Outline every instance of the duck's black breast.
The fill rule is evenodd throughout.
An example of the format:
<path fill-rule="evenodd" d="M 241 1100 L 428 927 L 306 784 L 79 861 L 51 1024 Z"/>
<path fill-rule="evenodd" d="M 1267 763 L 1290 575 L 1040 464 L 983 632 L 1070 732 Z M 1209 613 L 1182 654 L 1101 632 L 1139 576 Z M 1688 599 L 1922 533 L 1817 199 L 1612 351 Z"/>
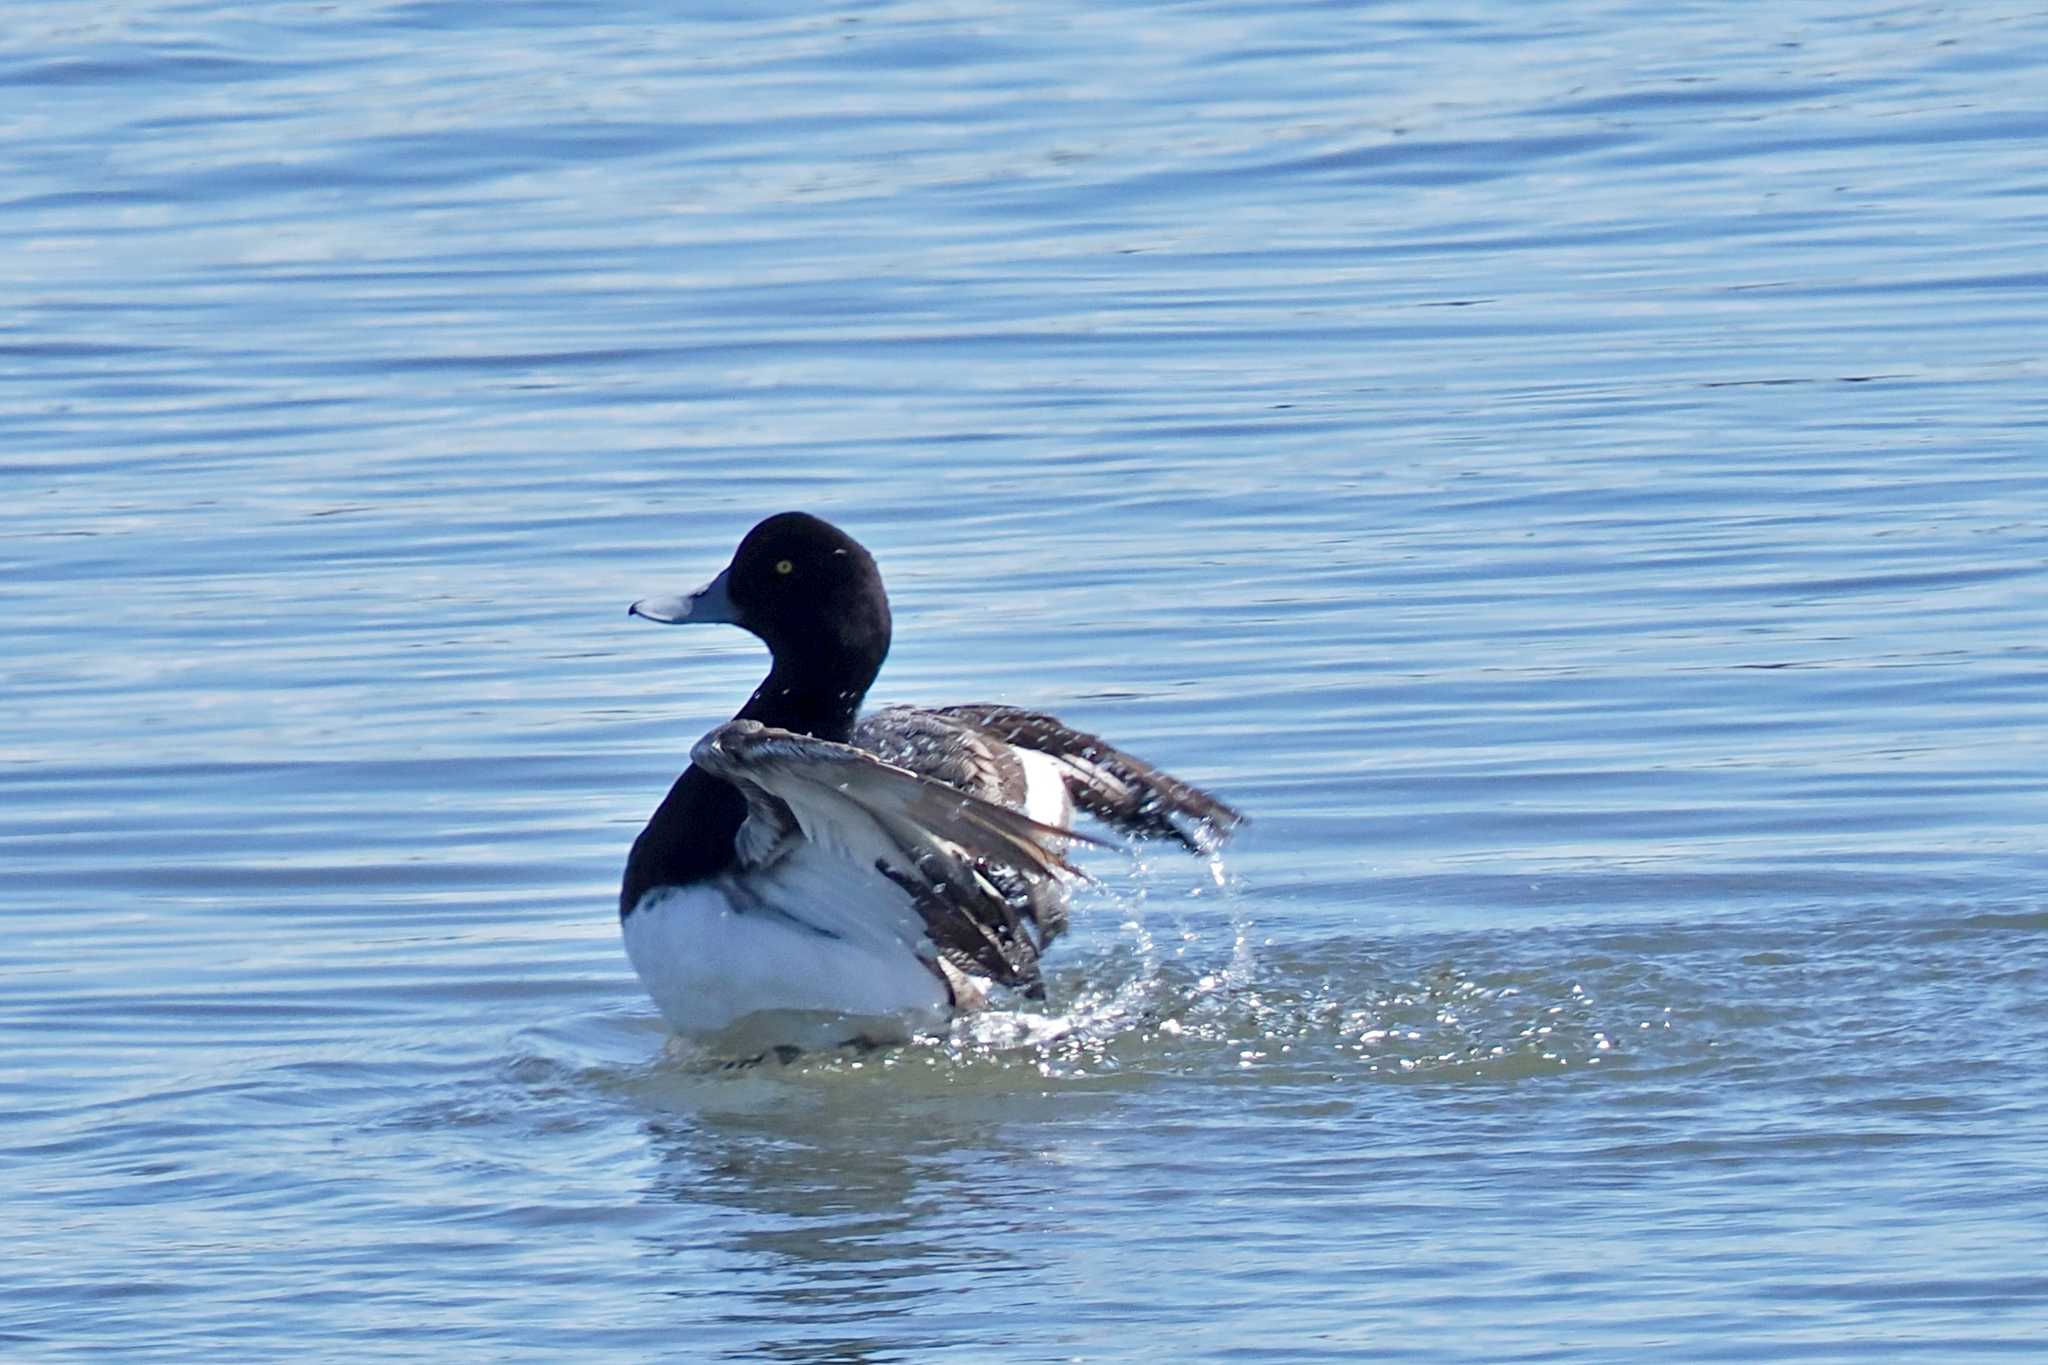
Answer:
<path fill-rule="evenodd" d="M 745 799 L 734 786 L 692 765 L 682 773 L 634 842 L 628 859 L 621 888 L 620 913 L 622 919 L 631 913 L 648 892 L 658 887 L 685 886 L 737 868 L 736 837 L 747 812 Z"/>

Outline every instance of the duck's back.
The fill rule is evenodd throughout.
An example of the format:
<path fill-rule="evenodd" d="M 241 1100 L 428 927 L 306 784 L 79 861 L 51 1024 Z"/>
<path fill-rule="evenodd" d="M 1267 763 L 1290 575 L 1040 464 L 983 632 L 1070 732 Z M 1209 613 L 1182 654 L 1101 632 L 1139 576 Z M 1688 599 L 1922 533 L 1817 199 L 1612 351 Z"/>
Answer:
<path fill-rule="evenodd" d="M 1065 826 L 1072 817 L 1073 807 L 1060 764 L 1049 756 L 1004 742 L 989 731 L 945 710 L 892 705 L 867 715 L 856 725 L 852 743 L 888 762 L 995 803 L 1005 805 L 1049 826 Z"/>
<path fill-rule="evenodd" d="M 852 742 L 887 761 L 1024 813 L 1047 825 L 1065 826 L 1078 806 L 1126 835 L 1174 839 L 1192 852 L 1211 852 L 1243 818 L 1229 805 L 1093 735 L 1076 729 L 1050 715 L 995 704 L 975 703 L 932 708 L 889 706 L 864 717 L 855 728 Z"/>

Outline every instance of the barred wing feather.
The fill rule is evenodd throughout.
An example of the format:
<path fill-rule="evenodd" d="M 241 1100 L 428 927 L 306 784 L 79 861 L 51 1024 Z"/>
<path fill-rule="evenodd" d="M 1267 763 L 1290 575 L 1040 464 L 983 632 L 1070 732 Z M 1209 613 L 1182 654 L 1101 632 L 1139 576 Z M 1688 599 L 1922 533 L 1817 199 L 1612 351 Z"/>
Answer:
<path fill-rule="evenodd" d="M 1003 895 L 990 874 L 1030 886 L 1083 875 L 1060 855 L 1069 842 L 1095 842 L 883 761 L 859 748 L 737 719 L 710 732 L 692 749 L 692 760 L 701 768 L 733 785 L 747 800 L 748 814 L 737 847 L 749 866 L 769 866 L 799 842 L 827 848 L 856 868 L 873 867 L 910 896 L 936 949 L 956 968 L 1029 990 L 1039 988 L 1039 947 L 1014 898 Z"/>

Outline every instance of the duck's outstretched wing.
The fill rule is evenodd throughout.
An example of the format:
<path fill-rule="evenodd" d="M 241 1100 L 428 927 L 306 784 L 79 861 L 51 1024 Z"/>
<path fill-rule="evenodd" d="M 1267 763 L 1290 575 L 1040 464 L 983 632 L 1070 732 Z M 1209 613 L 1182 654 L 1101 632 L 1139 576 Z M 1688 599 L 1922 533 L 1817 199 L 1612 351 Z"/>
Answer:
<path fill-rule="evenodd" d="M 974 724 L 930 709 L 899 705 L 882 708 L 863 717 L 855 726 L 850 742 L 884 761 L 1012 810 L 1029 810 L 1027 772 L 1018 751 Z M 1023 879 L 998 869 L 991 875 L 1012 905 L 1032 926 L 1041 949 L 1065 929 L 1067 921 L 1067 887 L 1055 881 Z"/>
<path fill-rule="evenodd" d="M 1018 903 L 1000 890 L 991 877 L 1034 885 L 1080 874 L 1059 855 L 1069 841 L 1085 839 L 891 764 L 855 747 L 736 719 L 708 733 L 691 751 L 694 764 L 736 788 L 747 801 L 747 818 L 737 838 L 737 855 L 749 866 L 766 868 L 802 842 L 827 850 L 856 870 L 872 867 L 907 893 L 938 952 L 954 967 L 1029 991 L 1039 988 L 1038 942 L 1019 914 Z"/>
<path fill-rule="evenodd" d="M 970 720 L 954 717 L 939 709 L 894 704 L 869 713 L 855 724 L 851 742 L 882 760 L 998 804 L 1023 809 L 1028 782 L 1024 766 L 1013 749 Z"/>
<path fill-rule="evenodd" d="M 1219 846 L 1244 819 L 1241 813 L 1215 797 L 1152 766 L 1096 736 L 1071 728 L 1049 715 L 994 704 L 971 704 L 932 708 L 933 713 L 976 727 L 1002 743 L 1043 753 L 1059 761 L 1065 771 L 1067 789 L 1075 804 L 1126 834 L 1174 839 L 1191 852 L 1209 853 Z"/>

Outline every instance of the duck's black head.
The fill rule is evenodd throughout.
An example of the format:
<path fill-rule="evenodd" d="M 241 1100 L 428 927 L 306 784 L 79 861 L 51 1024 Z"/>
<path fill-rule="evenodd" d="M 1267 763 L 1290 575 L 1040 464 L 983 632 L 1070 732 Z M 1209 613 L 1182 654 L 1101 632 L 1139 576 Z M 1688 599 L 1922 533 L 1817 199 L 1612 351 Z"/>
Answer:
<path fill-rule="evenodd" d="M 845 739 L 861 701 L 887 656 L 892 620 L 879 570 L 868 551 L 840 529 L 808 513 L 788 512 L 761 521 L 743 538 L 727 568 L 696 593 L 681 597 L 643 599 L 629 607 L 629 613 L 664 624 L 731 623 L 761 638 L 773 655 L 773 670 L 739 715 L 826 738 Z"/>

